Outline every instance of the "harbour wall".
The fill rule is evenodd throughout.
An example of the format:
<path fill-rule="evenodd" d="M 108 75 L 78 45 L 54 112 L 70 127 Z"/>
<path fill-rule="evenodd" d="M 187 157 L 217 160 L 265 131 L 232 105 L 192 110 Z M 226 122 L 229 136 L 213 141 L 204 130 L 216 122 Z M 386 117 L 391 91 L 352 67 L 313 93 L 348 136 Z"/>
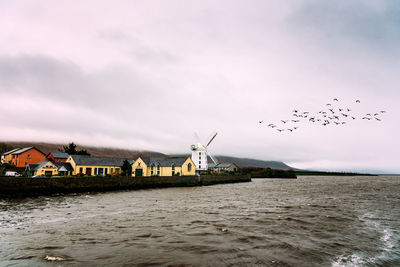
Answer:
<path fill-rule="evenodd" d="M 178 187 L 199 186 L 226 183 L 251 182 L 251 175 L 231 175 L 221 176 L 205 175 L 203 176 L 174 176 L 160 177 L 156 176 L 150 177 L 123 177 L 119 176 L 115 177 L 66 177 L 44 178 L 1 177 L 0 178 L 0 198 L 28 197 L 33 196 L 50 195 L 64 193 L 97 192 L 123 190 L 129 190 L 149 188 Z"/>

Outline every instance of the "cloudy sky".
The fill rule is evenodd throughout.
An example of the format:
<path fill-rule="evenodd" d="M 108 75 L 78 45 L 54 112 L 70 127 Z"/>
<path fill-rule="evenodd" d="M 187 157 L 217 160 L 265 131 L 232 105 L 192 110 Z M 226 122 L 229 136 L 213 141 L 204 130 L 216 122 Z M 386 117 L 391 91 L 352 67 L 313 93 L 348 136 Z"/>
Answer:
<path fill-rule="evenodd" d="M 160 151 L 164 153 L 188 153 L 196 131 L 204 143 L 214 129 L 219 133 L 209 150 L 215 154 L 283 161 L 295 167 L 331 170 L 341 170 L 400 172 L 399 140 L 400 90 L 400 3 L 395 0 L 344 0 L 328 1 L 308 0 L 288 1 L 276 0 L 210 1 L 181 0 L 111 1 L 89 0 L 74 1 L 26 0 L 2 0 L 0 4 L 0 139 L 65 143 L 73 141 L 79 144 Z M 266 126 L 292 117 L 292 109 L 315 112 L 326 108 L 326 103 L 332 103 L 338 108 L 349 107 L 357 118 L 344 125 L 327 127 L 306 121 L 298 122 L 298 130 L 279 132 Z M 380 115 L 381 121 L 360 119 L 365 113 L 387 110 Z M 278 128 L 290 127 L 278 124 Z"/>

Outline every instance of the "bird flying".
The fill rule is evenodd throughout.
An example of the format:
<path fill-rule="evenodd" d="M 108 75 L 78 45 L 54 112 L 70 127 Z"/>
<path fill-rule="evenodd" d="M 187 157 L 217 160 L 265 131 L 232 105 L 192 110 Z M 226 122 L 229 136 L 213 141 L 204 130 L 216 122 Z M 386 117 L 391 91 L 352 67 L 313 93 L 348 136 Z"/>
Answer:
<path fill-rule="evenodd" d="M 317 109 L 309 111 L 305 111 L 300 108 L 292 109 L 292 117 L 286 120 L 282 119 L 280 125 L 271 123 L 270 122 L 267 126 L 271 128 L 275 128 L 279 132 L 293 132 L 299 127 L 293 127 L 294 125 L 298 126 L 300 122 L 306 122 L 309 124 L 313 124 L 325 126 L 336 125 L 349 125 L 353 121 L 357 119 L 359 120 L 378 121 L 382 121 L 384 115 L 380 115 L 387 112 L 384 109 L 376 111 L 370 110 L 369 113 L 358 114 L 353 111 L 354 109 L 350 106 L 335 107 L 334 102 L 340 102 L 338 98 L 333 98 L 333 102 L 324 104 L 327 105 L 321 109 Z M 354 103 L 361 103 L 360 99 L 356 99 Z M 264 122 L 264 120 L 258 120 L 260 124 Z"/>

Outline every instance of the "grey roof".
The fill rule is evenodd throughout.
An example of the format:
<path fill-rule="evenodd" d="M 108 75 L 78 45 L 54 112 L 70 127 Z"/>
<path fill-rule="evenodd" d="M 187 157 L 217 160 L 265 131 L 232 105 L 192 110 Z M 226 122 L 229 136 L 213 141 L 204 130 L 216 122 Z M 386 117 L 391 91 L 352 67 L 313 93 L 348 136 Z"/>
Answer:
<path fill-rule="evenodd" d="M 11 154 L 20 154 L 33 148 L 34 147 L 25 147 L 27 148 L 23 148 L 16 151 Z"/>
<path fill-rule="evenodd" d="M 68 153 L 60 152 L 50 152 L 48 155 L 52 154 L 54 158 L 60 158 L 67 159 L 69 155 Z"/>
<path fill-rule="evenodd" d="M 8 155 L 16 151 L 22 149 L 20 148 L 16 148 L 14 149 L 9 151 L 2 154 L 4 156 Z"/>
<path fill-rule="evenodd" d="M 218 165 L 214 163 L 213 163 L 209 163 L 208 166 L 210 168 L 214 168 Z"/>
<path fill-rule="evenodd" d="M 27 167 L 28 169 L 33 170 L 38 170 L 48 163 L 51 162 L 53 165 L 54 163 L 48 160 L 40 162 L 39 162 L 35 164 L 29 164 Z"/>
<path fill-rule="evenodd" d="M 212 163 L 208 164 L 208 167 L 211 168 L 228 168 L 232 165 L 236 165 L 235 166 L 237 165 L 233 163 L 219 163 L 217 164 Z"/>
<path fill-rule="evenodd" d="M 219 168 L 229 168 L 231 166 L 236 164 L 233 163 L 220 163 L 216 166 Z"/>
<path fill-rule="evenodd" d="M 180 157 L 164 158 L 146 157 L 140 158 L 145 162 L 147 166 L 152 166 L 150 165 L 154 164 L 154 166 L 162 166 L 160 167 L 170 166 L 173 164 L 176 166 L 182 166 L 185 161 L 186 161 L 188 157 Z"/>
<path fill-rule="evenodd" d="M 72 158 L 77 165 L 99 166 L 122 166 L 125 159 L 117 158 L 98 157 L 94 157 L 85 155 L 71 155 Z"/>
<path fill-rule="evenodd" d="M 68 171 L 73 171 L 73 168 L 71 164 L 66 162 L 52 162 L 57 168 L 58 169 L 62 168 L 63 167 Z"/>
<path fill-rule="evenodd" d="M 68 171 L 73 171 L 73 169 L 70 163 L 62 162 L 53 162 L 49 160 L 45 160 L 47 161 L 38 162 L 37 164 L 29 164 L 27 167 L 27 169 L 32 170 L 38 170 L 47 164 L 50 163 L 54 165 L 55 165 L 56 168 L 59 169 L 62 167 L 63 167 Z"/>
<path fill-rule="evenodd" d="M 20 154 L 27 151 L 31 149 L 35 149 L 42 153 L 43 155 L 44 153 L 35 147 L 25 147 L 27 148 L 23 148 L 16 151 L 11 154 L 15 155 Z"/>

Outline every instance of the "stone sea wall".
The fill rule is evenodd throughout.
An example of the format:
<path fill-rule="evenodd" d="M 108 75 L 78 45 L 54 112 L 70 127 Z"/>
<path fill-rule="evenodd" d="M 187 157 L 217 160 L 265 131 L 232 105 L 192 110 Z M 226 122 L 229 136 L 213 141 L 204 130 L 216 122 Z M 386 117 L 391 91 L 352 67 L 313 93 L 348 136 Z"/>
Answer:
<path fill-rule="evenodd" d="M 252 178 L 248 175 L 240 176 L 217 176 L 208 175 L 204 176 L 187 176 L 149 177 L 76 177 L 54 178 L 33 178 L 11 177 L 0 177 L 0 198 L 19 197 L 49 195 L 63 193 L 96 192 L 135 189 L 171 187 L 198 186 L 225 183 L 250 182 Z"/>

